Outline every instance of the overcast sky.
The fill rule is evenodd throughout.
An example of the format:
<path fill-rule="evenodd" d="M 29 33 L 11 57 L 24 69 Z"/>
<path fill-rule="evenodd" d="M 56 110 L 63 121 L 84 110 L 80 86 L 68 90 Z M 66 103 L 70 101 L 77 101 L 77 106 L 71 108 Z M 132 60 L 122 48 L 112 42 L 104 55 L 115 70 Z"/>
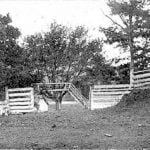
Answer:
<path fill-rule="evenodd" d="M 9 12 L 11 17 L 13 21 L 13 25 L 19 28 L 21 32 L 23 37 L 27 35 L 33 34 L 37 32 L 45 31 L 47 30 L 49 25 L 55 20 L 57 22 L 70 27 L 74 27 L 79 25 L 83 25 L 90 30 L 89 31 L 89 32 L 92 37 L 101 37 L 101 33 L 98 30 L 99 26 L 105 27 L 110 25 L 111 24 L 110 20 L 106 18 L 103 14 L 101 10 L 102 10 L 107 14 L 109 14 L 109 9 L 106 3 L 108 1 L 106 0 L 0 0 L 0 14 L 4 15 L 8 13 Z M 108 52 L 107 54 L 110 58 L 114 56 L 119 55 L 118 54 L 117 50 L 115 50 L 108 46 L 104 47 L 106 48 Z"/>
<path fill-rule="evenodd" d="M 98 27 L 101 26 L 105 26 L 109 24 L 111 22 L 102 14 L 101 10 L 102 8 L 104 12 L 108 13 L 108 8 L 106 4 L 106 0 L 0 0 L 0 14 L 5 14 L 9 12 L 11 17 L 12 17 L 13 23 L 16 26 L 20 29 L 23 35 L 24 36 L 28 34 L 32 34 L 36 32 L 45 31 L 48 27 L 49 24 L 55 20 L 59 23 L 69 26 L 85 25 L 85 27 L 88 27 L 91 33 L 95 34 L 95 37 L 97 33 L 98 35 Z"/>

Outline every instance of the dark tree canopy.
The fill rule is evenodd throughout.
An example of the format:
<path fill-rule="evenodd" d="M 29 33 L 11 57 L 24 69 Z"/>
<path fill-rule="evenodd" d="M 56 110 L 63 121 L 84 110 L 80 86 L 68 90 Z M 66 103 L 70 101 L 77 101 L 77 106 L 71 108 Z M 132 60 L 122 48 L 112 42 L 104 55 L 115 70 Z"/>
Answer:
<path fill-rule="evenodd" d="M 4 16 L 0 15 L 0 62 L 1 66 L 0 71 L 0 87 L 8 86 L 11 87 L 19 87 L 30 86 L 33 81 L 37 78 L 35 74 L 31 73 L 31 71 L 27 65 L 28 61 L 27 53 L 24 50 L 18 43 L 17 40 L 21 34 L 18 28 L 12 26 L 11 23 L 12 21 L 8 13 L 6 16 Z"/>
<path fill-rule="evenodd" d="M 99 59 L 98 61 L 104 64 L 104 59 L 101 54 L 103 42 L 98 39 L 93 40 L 89 41 L 87 39 L 88 35 L 87 34 L 88 32 L 84 27 L 80 26 L 75 28 L 74 30 L 58 24 L 55 22 L 51 24 L 49 31 L 42 34 L 37 34 L 26 38 L 26 48 L 29 52 L 30 54 L 30 58 L 35 69 L 42 71 L 48 78 L 49 82 L 73 82 L 81 80 L 87 73 L 87 69 L 90 67 L 93 67 L 93 65 L 96 65 L 96 60 L 94 63 L 94 59 Z"/>

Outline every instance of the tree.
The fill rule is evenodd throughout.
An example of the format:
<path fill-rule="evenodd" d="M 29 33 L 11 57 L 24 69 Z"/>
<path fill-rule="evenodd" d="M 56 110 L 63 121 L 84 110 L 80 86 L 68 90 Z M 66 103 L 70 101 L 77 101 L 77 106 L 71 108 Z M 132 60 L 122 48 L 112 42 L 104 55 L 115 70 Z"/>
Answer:
<path fill-rule="evenodd" d="M 35 73 L 32 72 L 34 71 L 29 69 L 29 65 L 27 65 L 28 61 L 27 53 L 24 50 L 18 43 L 17 40 L 21 34 L 18 28 L 12 26 L 11 23 L 12 22 L 11 18 L 9 14 L 8 14 L 5 16 L 0 15 L 0 68 L 0 88 L 7 86 L 12 87 L 10 88 L 19 87 L 30 86 L 32 82 L 36 82 L 38 78 Z"/>
<path fill-rule="evenodd" d="M 14 50 L 18 49 L 18 45 L 16 43 L 16 39 L 19 37 L 20 33 L 18 29 L 10 25 L 10 24 L 12 21 L 8 13 L 6 16 L 4 16 L 0 15 L 0 58 L 1 68 L 0 72 L 1 76 L 0 81 L 1 79 L 1 86 L 8 84 L 5 82 L 7 81 L 6 78 L 9 73 L 9 71 L 12 65 L 15 66 L 15 62 L 17 62 L 17 57 L 15 60 L 13 56 L 16 56 L 17 51 Z"/>
<path fill-rule="evenodd" d="M 113 26 L 106 28 L 100 28 L 101 31 L 105 34 L 107 38 L 107 42 L 110 44 L 116 43 L 119 48 L 120 46 L 123 50 L 128 51 L 130 51 L 131 60 L 130 63 L 130 83 L 132 83 L 132 76 L 134 69 L 134 67 L 136 67 L 135 69 L 141 68 L 142 67 L 143 69 L 148 66 L 149 61 L 147 60 L 149 59 L 145 59 L 148 55 L 149 54 L 150 40 L 150 13 L 149 8 L 148 10 L 150 4 L 149 1 L 143 0 L 124 0 L 120 1 L 114 0 L 110 0 L 108 1 L 108 5 L 110 8 L 112 17 L 113 16 L 117 16 L 119 20 L 115 21 L 111 16 L 105 15 L 108 18 L 112 21 L 113 25 Z M 147 64 L 143 66 L 142 65 L 143 63 Z"/>
<path fill-rule="evenodd" d="M 47 76 L 49 81 L 54 83 L 59 82 L 70 82 L 77 83 L 75 82 L 82 80 L 80 79 L 86 76 L 86 74 L 87 68 L 91 66 L 93 63 L 92 64 L 93 59 L 96 55 L 100 55 L 100 53 L 102 50 L 102 43 L 101 41 L 97 39 L 90 41 L 87 40 L 87 34 L 88 32 L 84 27 L 80 26 L 75 28 L 74 30 L 58 24 L 55 22 L 51 24 L 50 29 L 49 31 L 42 34 L 37 34 L 26 38 L 26 48 L 28 52 L 30 55 L 30 60 L 34 66 L 33 68 L 36 70 L 40 70 L 43 74 Z M 63 97 L 65 93 L 64 92 L 58 93 L 57 91 L 56 98 L 57 103 L 61 103 Z M 102 55 L 100 58 L 103 61 Z"/>
<path fill-rule="evenodd" d="M 116 81 L 120 84 L 129 84 L 130 80 L 130 64 L 128 63 L 126 64 L 121 64 L 121 65 L 116 67 L 117 75 L 115 77 L 115 81 Z"/>
<path fill-rule="evenodd" d="M 86 77 L 90 77 L 93 83 L 101 82 L 99 83 L 101 84 L 110 84 L 113 79 L 114 79 L 115 75 L 116 75 L 115 70 L 111 65 L 111 64 L 106 62 L 105 60 L 101 55 L 97 54 L 93 56 L 91 63 L 92 63 L 92 67 L 87 68 L 87 70 L 88 76 Z"/>

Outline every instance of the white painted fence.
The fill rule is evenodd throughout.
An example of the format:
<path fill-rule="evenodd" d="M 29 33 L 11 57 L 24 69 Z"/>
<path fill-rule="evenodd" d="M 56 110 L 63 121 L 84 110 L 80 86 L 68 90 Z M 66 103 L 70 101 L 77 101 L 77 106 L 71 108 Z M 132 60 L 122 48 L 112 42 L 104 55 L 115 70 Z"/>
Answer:
<path fill-rule="evenodd" d="M 150 70 L 146 70 L 142 71 L 134 72 L 133 79 L 134 83 L 130 85 L 129 84 L 111 85 L 95 85 L 95 86 L 91 88 L 89 96 L 90 98 L 90 106 L 91 110 L 96 109 L 110 107 L 116 105 L 121 99 L 124 94 L 128 94 L 133 88 L 140 89 L 150 88 Z M 6 89 L 6 100 L 2 102 L 0 102 L 0 114 L 7 111 L 9 107 L 9 112 L 12 113 L 18 113 L 31 112 L 35 111 L 34 104 L 34 92 L 33 88 L 17 88 L 15 89 Z M 67 83 L 67 88 L 63 89 L 65 90 L 68 90 L 70 83 Z M 81 100 L 85 102 L 84 99 L 79 97 L 80 99 L 78 100 L 82 101 Z M 63 90 L 61 89 L 54 89 L 57 90 Z M 53 88 L 52 91 L 54 90 Z"/>
<path fill-rule="evenodd" d="M 150 70 L 146 70 L 142 71 L 134 72 L 133 79 L 133 83 L 131 85 L 127 84 L 113 85 L 95 85 L 95 86 L 91 88 L 90 93 L 90 106 L 91 110 L 96 109 L 110 107 L 116 105 L 121 99 L 124 94 L 128 94 L 133 88 L 136 89 L 145 89 L 150 88 Z"/>
<path fill-rule="evenodd" d="M 121 85 L 95 85 L 95 86 L 91 88 L 90 93 L 90 99 L 91 107 L 90 105 L 91 110 L 96 109 L 110 107 L 116 105 L 121 99 L 124 94 L 126 94 L 130 93 L 130 85 L 128 84 L 121 84 L 123 85 L 119 84 Z"/>
<path fill-rule="evenodd" d="M 33 112 L 35 110 L 34 105 L 34 92 L 33 88 L 17 88 L 13 89 L 6 89 L 6 100 L 8 101 L 9 109 L 10 113 L 12 114 L 16 113 L 20 113 Z"/>
<path fill-rule="evenodd" d="M 133 83 L 133 87 L 139 89 L 143 89 L 150 88 L 150 70 L 146 70 L 142 71 L 134 72 L 133 80 L 134 82 Z"/>

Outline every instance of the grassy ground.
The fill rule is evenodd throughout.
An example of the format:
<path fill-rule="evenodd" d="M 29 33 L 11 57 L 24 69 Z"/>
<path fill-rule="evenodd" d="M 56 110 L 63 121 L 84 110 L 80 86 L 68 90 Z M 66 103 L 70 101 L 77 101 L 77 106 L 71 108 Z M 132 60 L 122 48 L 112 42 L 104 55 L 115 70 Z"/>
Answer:
<path fill-rule="evenodd" d="M 54 107 L 52 106 L 50 107 L 50 111 L 46 113 L 35 113 L 20 115 L 12 115 L 4 117 L 0 116 L 0 149 L 7 149 L 11 148 L 16 149 L 47 149 L 45 148 L 52 149 L 113 149 L 140 149 L 145 148 L 150 149 L 150 104 L 145 102 L 145 105 L 134 106 L 126 108 L 122 108 L 117 106 L 108 109 L 92 111 L 83 109 L 80 105 L 67 105 L 63 106 L 61 111 L 59 112 L 54 111 Z"/>

